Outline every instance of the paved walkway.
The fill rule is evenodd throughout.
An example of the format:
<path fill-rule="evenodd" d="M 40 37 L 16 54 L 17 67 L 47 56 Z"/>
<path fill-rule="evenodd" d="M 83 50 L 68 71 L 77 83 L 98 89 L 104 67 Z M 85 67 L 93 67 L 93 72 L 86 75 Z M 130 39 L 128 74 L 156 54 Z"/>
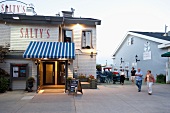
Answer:
<path fill-rule="evenodd" d="M 153 95 L 148 95 L 146 85 L 141 86 L 143 87 L 141 92 L 137 92 L 137 87 L 134 85 L 127 84 L 122 86 L 122 85 L 117 84 L 115 85 L 111 84 L 107 85 L 108 84 L 104 84 L 102 85 L 98 85 L 98 89 L 84 89 L 83 92 L 84 94 L 79 93 L 76 97 L 72 95 L 70 95 L 63 93 L 41 93 L 41 94 L 22 92 L 24 91 L 15 91 L 9 92 L 2 94 L 0 94 L 0 113 L 170 113 L 170 85 L 168 84 L 155 84 L 153 87 Z"/>

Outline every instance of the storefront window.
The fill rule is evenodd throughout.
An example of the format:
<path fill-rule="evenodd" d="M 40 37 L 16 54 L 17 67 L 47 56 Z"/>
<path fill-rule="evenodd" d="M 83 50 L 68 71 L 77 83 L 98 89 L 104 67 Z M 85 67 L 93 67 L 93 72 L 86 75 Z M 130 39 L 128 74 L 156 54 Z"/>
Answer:
<path fill-rule="evenodd" d="M 82 31 L 82 49 L 91 49 L 92 47 L 92 32 L 90 31 Z"/>

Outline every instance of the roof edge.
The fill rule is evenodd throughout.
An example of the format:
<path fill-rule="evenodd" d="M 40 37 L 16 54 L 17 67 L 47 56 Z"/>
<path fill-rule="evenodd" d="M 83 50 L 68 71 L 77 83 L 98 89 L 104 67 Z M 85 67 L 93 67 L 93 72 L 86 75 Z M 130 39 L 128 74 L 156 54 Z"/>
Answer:
<path fill-rule="evenodd" d="M 135 33 L 132 31 L 128 31 L 121 42 L 118 46 L 113 53 L 112 57 L 113 56 L 115 56 L 115 55 L 123 43 L 129 34 L 130 35 L 137 36 L 138 37 L 149 40 L 156 42 L 163 43 L 161 44 L 169 43 L 170 45 L 170 41 L 160 39 L 153 37 L 140 34 L 136 33 Z M 159 49 L 159 46 L 158 47 Z"/>

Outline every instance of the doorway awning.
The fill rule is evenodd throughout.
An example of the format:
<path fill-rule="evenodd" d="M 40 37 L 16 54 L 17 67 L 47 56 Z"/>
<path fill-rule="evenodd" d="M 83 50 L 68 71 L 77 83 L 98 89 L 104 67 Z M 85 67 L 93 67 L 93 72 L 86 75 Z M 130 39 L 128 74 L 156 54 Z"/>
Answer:
<path fill-rule="evenodd" d="M 163 54 L 162 53 L 161 57 L 170 57 L 170 52 L 167 52 Z"/>
<path fill-rule="evenodd" d="M 74 59 L 75 57 L 75 47 L 74 43 L 62 42 L 45 42 L 35 41 L 31 41 L 23 55 L 23 58 L 43 58 L 56 59 L 63 58 L 70 59 Z"/>

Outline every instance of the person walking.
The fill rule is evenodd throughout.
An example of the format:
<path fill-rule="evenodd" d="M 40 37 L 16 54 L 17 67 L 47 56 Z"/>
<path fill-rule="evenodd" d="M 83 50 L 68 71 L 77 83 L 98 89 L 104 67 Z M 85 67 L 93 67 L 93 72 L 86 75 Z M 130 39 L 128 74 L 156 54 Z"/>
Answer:
<path fill-rule="evenodd" d="M 132 67 L 131 74 L 131 79 L 133 85 L 135 80 L 135 75 L 136 71 L 134 67 Z"/>
<path fill-rule="evenodd" d="M 147 82 L 148 92 L 149 95 L 152 95 L 152 87 L 154 80 L 155 80 L 153 75 L 151 74 L 151 70 L 148 70 L 146 75 L 145 78 L 145 82 Z"/>
<path fill-rule="evenodd" d="M 120 84 L 124 85 L 125 75 L 124 69 L 123 68 L 120 74 Z"/>
<path fill-rule="evenodd" d="M 142 80 L 143 73 L 142 72 L 140 68 L 137 69 L 139 70 L 135 73 L 136 83 L 136 84 L 138 88 L 138 92 L 141 92 Z"/>

